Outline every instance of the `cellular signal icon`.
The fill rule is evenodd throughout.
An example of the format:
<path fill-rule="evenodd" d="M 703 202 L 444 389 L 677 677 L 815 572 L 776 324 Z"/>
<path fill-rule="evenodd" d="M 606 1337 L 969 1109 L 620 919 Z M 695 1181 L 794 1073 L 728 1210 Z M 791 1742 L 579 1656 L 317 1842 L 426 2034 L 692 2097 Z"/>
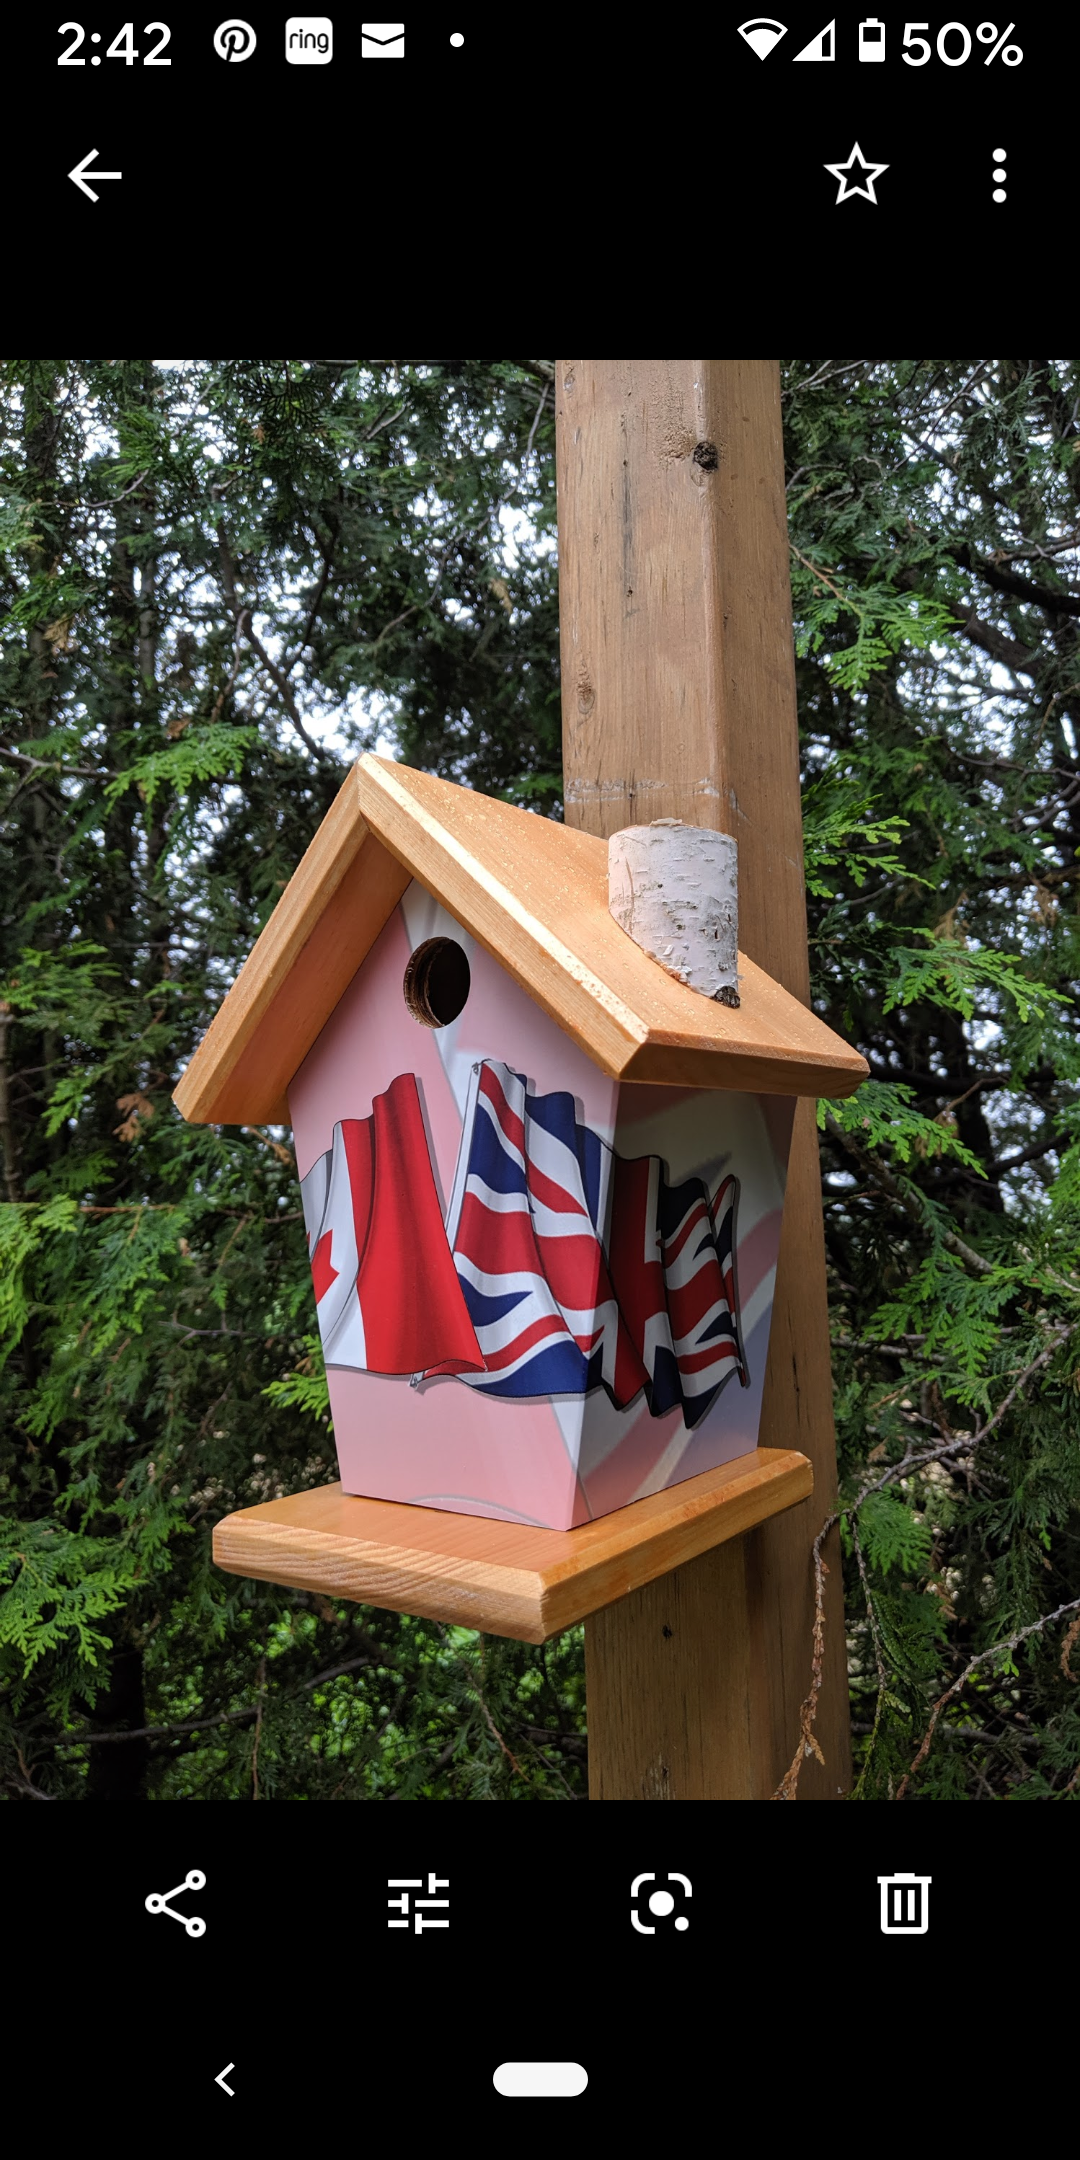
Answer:
<path fill-rule="evenodd" d="M 835 60 L 835 38 L 836 22 L 835 17 L 825 28 L 818 33 L 793 57 L 795 62 L 831 62 Z"/>
<path fill-rule="evenodd" d="M 751 47 L 760 59 L 764 60 L 787 33 L 787 26 L 774 19 L 756 18 L 738 26 L 738 33 Z"/>

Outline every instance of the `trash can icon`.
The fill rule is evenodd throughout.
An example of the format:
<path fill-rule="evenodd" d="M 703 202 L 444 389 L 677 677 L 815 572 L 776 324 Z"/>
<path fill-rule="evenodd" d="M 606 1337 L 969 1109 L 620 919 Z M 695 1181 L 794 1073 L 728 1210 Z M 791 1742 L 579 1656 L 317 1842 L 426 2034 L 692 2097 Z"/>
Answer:
<path fill-rule="evenodd" d="M 892 1875 L 884 1875 L 877 1878 L 880 1888 L 880 1923 L 882 1932 L 888 1934 L 925 1934 L 928 1929 L 928 1890 L 932 1878 L 903 1872 Z"/>

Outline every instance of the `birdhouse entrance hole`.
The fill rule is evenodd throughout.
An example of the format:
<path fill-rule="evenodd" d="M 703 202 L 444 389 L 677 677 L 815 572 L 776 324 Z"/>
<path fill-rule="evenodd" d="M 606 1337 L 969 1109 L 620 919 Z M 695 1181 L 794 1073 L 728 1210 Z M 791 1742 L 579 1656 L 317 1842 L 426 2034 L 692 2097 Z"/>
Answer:
<path fill-rule="evenodd" d="M 464 950 L 455 940 L 436 936 L 420 944 L 411 955 L 405 971 L 403 986 L 405 1001 L 412 1016 L 421 1024 L 433 1029 L 447 1026 L 459 1016 L 468 998 L 471 980 L 469 962 Z"/>

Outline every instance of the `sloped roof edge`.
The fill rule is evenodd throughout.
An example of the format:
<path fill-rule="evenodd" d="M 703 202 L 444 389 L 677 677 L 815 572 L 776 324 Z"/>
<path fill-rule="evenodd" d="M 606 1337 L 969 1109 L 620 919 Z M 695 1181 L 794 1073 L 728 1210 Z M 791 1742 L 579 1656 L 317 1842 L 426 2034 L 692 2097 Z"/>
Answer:
<path fill-rule="evenodd" d="M 607 908 L 607 851 L 604 841 L 392 762 L 366 754 L 356 762 L 176 1089 L 173 1100 L 191 1122 L 242 1123 L 288 1122 L 287 1087 L 414 875 L 608 1075 L 633 1081 L 839 1097 L 852 1093 L 868 1072 L 864 1060 L 753 962 L 739 955 L 741 1006 L 732 1011 L 675 982 L 616 925 Z"/>

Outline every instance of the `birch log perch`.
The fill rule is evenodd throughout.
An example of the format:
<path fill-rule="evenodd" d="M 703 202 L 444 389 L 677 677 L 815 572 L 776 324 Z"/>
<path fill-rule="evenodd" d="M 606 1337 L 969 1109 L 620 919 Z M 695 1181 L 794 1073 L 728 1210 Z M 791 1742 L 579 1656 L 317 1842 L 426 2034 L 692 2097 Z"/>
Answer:
<path fill-rule="evenodd" d="M 670 819 L 616 831 L 608 841 L 609 909 L 614 919 L 640 947 L 672 976 L 701 994 L 734 1008 L 739 1005 L 737 962 L 738 923 L 736 842 L 726 834 Z"/>

